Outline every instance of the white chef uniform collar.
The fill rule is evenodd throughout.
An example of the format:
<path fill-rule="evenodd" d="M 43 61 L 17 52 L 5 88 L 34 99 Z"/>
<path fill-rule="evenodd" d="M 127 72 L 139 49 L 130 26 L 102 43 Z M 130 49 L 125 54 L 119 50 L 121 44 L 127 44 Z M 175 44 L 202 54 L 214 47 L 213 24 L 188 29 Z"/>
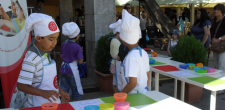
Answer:
<path fill-rule="evenodd" d="M 113 34 L 116 34 L 116 32 L 120 32 L 121 19 L 118 20 L 118 21 L 109 25 L 109 27 L 112 31 L 113 29 Z"/>
<path fill-rule="evenodd" d="M 53 34 L 57 32 L 61 32 L 60 31 L 57 25 L 54 20 L 53 20 L 51 16 L 45 14 L 37 13 L 33 13 L 27 18 L 25 23 L 26 31 L 29 32 L 33 30 L 34 30 L 35 38 L 38 36 L 43 37 Z"/>
<path fill-rule="evenodd" d="M 139 27 L 140 23 L 140 20 L 133 16 L 124 9 L 123 8 L 122 15 L 122 23 L 120 29 L 121 27 L 120 32 L 120 38 L 125 42 L 129 44 L 136 44 L 140 38 L 140 31 L 139 33 L 140 25 Z"/>
<path fill-rule="evenodd" d="M 77 24 L 73 22 L 67 22 L 69 23 L 64 23 L 62 27 L 62 34 L 69 37 L 70 38 L 75 38 L 80 32 L 80 30 Z"/>

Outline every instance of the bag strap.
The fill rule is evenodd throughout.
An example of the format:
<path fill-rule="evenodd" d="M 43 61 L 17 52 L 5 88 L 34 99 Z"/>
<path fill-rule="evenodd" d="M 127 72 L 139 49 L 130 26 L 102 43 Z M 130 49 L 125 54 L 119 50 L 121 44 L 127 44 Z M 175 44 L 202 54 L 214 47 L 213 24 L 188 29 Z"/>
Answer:
<path fill-rule="evenodd" d="M 214 37 L 212 38 L 215 38 L 219 28 L 223 19 L 222 19 L 218 25 L 214 34 Z"/>

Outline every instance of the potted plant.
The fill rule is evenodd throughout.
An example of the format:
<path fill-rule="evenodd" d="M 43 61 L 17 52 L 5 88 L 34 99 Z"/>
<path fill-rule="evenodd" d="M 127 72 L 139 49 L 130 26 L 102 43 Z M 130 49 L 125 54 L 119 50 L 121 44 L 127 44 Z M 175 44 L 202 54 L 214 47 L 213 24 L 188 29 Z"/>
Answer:
<path fill-rule="evenodd" d="M 110 51 L 110 43 L 109 38 L 113 36 L 113 34 L 112 32 L 106 35 L 101 37 L 97 42 L 97 44 L 95 56 L 95 62 L 96 68 L 95 72 L 97 76 L 98 85 L 99 85 L 101 91 L 103 91 L 105 93 L 109 93 L 113 92 L 112 82 L 113 80 L 113 75 L 110 73 L 109 69 L 110 65 L 110 62 L 109 62 L 111 58 Z"/>
<path fill-rule="evenodd" d="M 207 55 L 206 49 L 205 49 L 203 45 L 200 41 L 201 40 L 196 40 L 194 36 L 186 36 L 188 35 L 184 36 L 180 39 L 179 40 L 176 46 L 173 48 L 172 53 L 172 59 L 170 60 L 174 60 L 179 62 L 188 63 L 192 63 L 196 64 L 197 63 L 201 63 L 204 65 L 206 65 L 208 60 Z M 185 102 L 191 103 L 194 102 L 200 101 L 201 96 L 202 94 L 203 88 L 190 84 L 186 83 L 185 86 Z M 180 99 L 180 81 L 178 82 L 177 95 L 178 99 Z"/>

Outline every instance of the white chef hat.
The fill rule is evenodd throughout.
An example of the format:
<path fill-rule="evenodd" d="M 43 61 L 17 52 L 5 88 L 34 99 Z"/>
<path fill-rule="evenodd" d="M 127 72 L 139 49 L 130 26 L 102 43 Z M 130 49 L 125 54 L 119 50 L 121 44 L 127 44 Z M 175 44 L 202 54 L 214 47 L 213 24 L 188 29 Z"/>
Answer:
<path fill-rule="evenodd" d="M 26 20 L 25 25 L 27 33 L 28 32 L 29 32 L 33 30 L 34 30 L 35 38 L 38 36 L 43 37 L 53 34 L 60 31 L 54 20 L 53 21 L 52 17 L 45 14 L 37 13 L 32 13 Z"/>
<path fill-rule="evenodd" d="M 20 6 L 23 10 L 25 18 L 27 17 L 27 11 L 28 13 L 27 8 L 27 3 L 23 1 L 25 0 L 18 0 L 14 0 L 14 3 L 16 3 L 16 1 L 18 1 L 18 2 Z"/>
<path fill-rule="evenodd" d="M 116 32 L 120 32 L 121 19 L 118 20 L 118 21 L 109 25 L 109 28 L 112 29 L 114 34 L 116 34 Z"/>
<path fill-rule="evenodd" d="M 75 38 L 80 32 L 80 30 L 77 24 L 73 22 L 67 22 L 69 23 L 64 23 L 62 27 L 62 34 L 69 37 L 70 38 Z"/>
<path fill-rule="evenodd" d="M 138 18 L 137 20 L 137 18 L 133 16 L 124 9 L 123 8 L 122 15 L 122 23 L 120 29 L 121 27 L 120 32 L 120 38 L 124 41 L 129 44 L 136 44 L 140 38 L 140 31 L 139 33 L 140 25 L 139 27 L 140 22 Z"/>

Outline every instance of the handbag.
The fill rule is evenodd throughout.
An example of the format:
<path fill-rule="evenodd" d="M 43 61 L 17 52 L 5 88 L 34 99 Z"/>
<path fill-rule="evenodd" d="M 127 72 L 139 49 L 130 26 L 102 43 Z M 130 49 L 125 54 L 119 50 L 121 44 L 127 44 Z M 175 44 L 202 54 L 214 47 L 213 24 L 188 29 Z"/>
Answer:
<path fill-rule="evenodd" d="M 225 52 L 225 41 L 221 41 L 221 42 L 212 43 L 211 48 L 212 51 L 218 53 L 220 53 Z M 219 28 L 223 19 L 222 19 L 218 25 L 214 34 L 214 37 L 212 38 L 215 38 Z"/>

